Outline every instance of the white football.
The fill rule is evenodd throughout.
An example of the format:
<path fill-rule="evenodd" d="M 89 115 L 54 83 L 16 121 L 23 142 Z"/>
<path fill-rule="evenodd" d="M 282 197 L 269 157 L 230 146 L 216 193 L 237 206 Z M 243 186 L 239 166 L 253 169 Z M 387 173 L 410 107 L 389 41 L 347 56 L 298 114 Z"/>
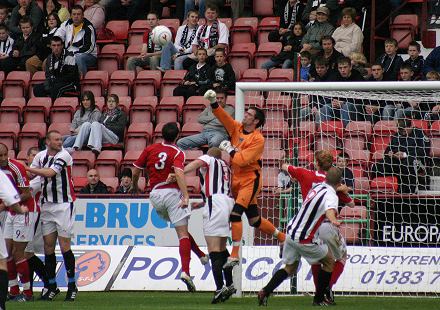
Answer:
<path fill-rule="evenodd" d="M 162 46 L 164 46 L 170 42 L 171 42 L 172 38 L 172 34 L 169 28 L 165 26 L 156 26 L 152 31 L 152 36 L 154 44 Z"/>

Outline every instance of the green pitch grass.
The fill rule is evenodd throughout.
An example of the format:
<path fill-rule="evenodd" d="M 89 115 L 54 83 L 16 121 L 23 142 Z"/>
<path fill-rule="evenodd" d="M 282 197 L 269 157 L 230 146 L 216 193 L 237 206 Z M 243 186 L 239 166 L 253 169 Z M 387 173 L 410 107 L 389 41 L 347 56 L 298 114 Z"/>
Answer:
<path fill-rule="evenodd" d="M 92 293 L 80 292 L 75 303 L 62 302 L 66 293 L 62 292 L 54 302 L 44 302 L 38 301 L 26 303 L 7 303 L 7 309 L 30 309 L 34 310 L 42 309 L 46 310 L 51 309 L 99 310 L 126 309 L 198 309 L 202 310 L 215 309 L 239 310 L 252 309 L 258 309 L 256 297 L 233 298 L 222 304 L 210 305 L 212 294 L 208 293 L 196 293 L 192 294 L 188 293 L 148 292 L 108 292 Z M 376 310 L 382 309 L 387 310 L 391 309 L 402 310 L 406 309 L 413 310 L 415 309 L 420 310 L 425 309 L 430 310 L 439 309 L 440 305 L 440 301 L 438 298 L 404 297 L 340 297 L 336 296 L 337 306 L 331 308 L 335 309 Z M 295 296 L 291 297 L 281 296 L 274 296 L 269 298 L 268 307 L 259 309 L 274 309 L 278 310 L 287 309 L 318 309 L 311 306 L 312 301 L 312 297 Z"/>

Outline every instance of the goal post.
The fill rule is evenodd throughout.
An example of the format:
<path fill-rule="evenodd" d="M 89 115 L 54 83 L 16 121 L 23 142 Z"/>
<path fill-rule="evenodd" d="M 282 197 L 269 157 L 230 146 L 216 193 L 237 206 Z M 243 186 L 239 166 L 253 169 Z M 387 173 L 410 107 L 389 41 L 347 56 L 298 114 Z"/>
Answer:
<path fill-rule="evenodd" d="M 440 82 L 434 81 L 407 82 L 237 82 L 235 96 L 235 117 L 239 122 L 243 119 L 246 107 L 257 106 L 263 109 L 266 115 L 266 124 L 262 131 L 265 138 L 262 173 L 263 188 L 259 198 L 260 213 L 282 230 L 301 205 L 301 191 L 296 181 L 292 180 L 290 191 L 279 193 L 279 164 L 284 162 L 314 170 L 314 155 L 316 151 L 327 150 L 332 152 L 336 165 L 345 167 L 351 171 L 351 175 L 344 171 L 344 179 L 348 182 L 351 178 L 355 208 L 340 207 L 341 233 L 347 240 L 348 254 L 344 272 L 333 288 L 337 293 L 382 295 L 393 294 L 440 294 L 440 211 L 438 207 L 440 200 Z M 254 243 L 242 248 L 244 263 L 234 270 L 234 276 L 242 295 L 257 293 L 268 282 L 271 276 L 282 264 L 278 256 L 278 245 L 272 236 L 265 235 L 256 230 L 254 234 Z M 313 292 L 314 288 L 309 266 L 303 259 L 295 283 L 284 282 L 279 289 L 279 293 L 300 293 Z"/>

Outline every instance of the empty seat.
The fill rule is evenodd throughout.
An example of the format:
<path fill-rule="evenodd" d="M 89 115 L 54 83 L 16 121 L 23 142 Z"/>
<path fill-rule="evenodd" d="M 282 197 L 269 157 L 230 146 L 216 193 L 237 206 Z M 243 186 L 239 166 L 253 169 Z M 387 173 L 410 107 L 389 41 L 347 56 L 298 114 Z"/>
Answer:
<path fill-rule="evenodd" d="M 183 124 L 192 122 L 194 123 L 198 121 L 198 117 L 202 111 L 206 108 L 209 103 L 203 96 L 193 96 L 189 98 L 188 99 L 182 109 L 182 112 Z"/>
<path fill-rule="evenodd" d="M 279 28 L 280 22 L 280 17 L 264 17 L 260 22 L 257 29 L 257 36 L 258 44 L 260 44 L 268 42 L 268 35 L 271 31 L 276 30 Z"/>
<path fill-rule="evenodd" d="M 52 100 L 48 97 L 35 97 L 28 100 L 27 105 L 23 109 L 23 122 L 26 123 L 26 122 L 41 123 L 47 122 L 48 117 L 50 109 L 52 105 Z"/>
<path fill-rule="evenodd" d="M 86 91 L 90 91 L 93 93 L 95 97 L 99 97 L 104 95 L 108 86 L 109 77 L 109 73 L 107 71 L 91 70 L 86 72 L 86 74 L 81 82 L 81 90 L 82 92 Z"/>
<path fill-rule="evenodd" d="M 430 134 L 429 125 L 429 121 L 425 120 L 412 120 L 412 126 L 416 128 L 422 129 L 425 135 L 429 135 Z"/>
<path fill-rule="evenodd" d="M 34 85 L 44 83 L 45 79 L 46 79 L 44 71 L 38 71 L 33 74 L 32 79 L 29 84 L 29 92 L 28 90 L 29 96 L 30 98 L 34 97 L 33 90 Z"/>
<path fill-rule="evenodd" d="M 55 100 L 50 110 L 50 114 L 49 115 L 51 123 L 57 122 L 64 123 L 71 123 L 73 115 L 76 110 L 78 106 L 78 98 L 74 97 L 60 97 Z"/>
<path fill-rule="evenodd" d="M 131 44 L 128 46 L 126 51 L 123 56 L 123 68 L 126 68 L 126 63 L 128 58 L 130 57 L 139 56 L 142 48 L 142 42 L 141 40 L 140 44 Z M 145 32 L 145 30 L 142 31 Z"/>
<path fill-rule="evenodd" d="M 398 44 L 398 48 L 407 50 L 410 42 L 414 40 L 415 37 L 418 33 L 418 23 L 419 25 L 418 15 L 414 14 L 401 14 L 396 16 L 390 26 L 390 31 L 391 37 L 397 40 Z"/>
<path fill-rule="evenodd" d="M 187 72 L 186 70 L 167 70 L 163 76 L 161 85 L 160 94 L 161 98 L 164 97 L 169 96 L 173 96 L 173 92 L 175 88 L 179 85 L 184 78 Z"/>
<path fill-rule="evenodd" d="M 27 92 L 28 86 L 31 79 L 31 73 L 26 71 L 11 71 L 7 76 L 2 85 L 3 91 L 3 98 L 12 98 L 27 97 Z"/>
<path fill-rule="evenodd" d="M 134 82 L 133 87 L 133 94 L 134 98 L 138 97 L 138 96 L 142 97 L 151 96 L 157 95 L 160 85 L 162 77 L 162 73 L 157 70 L 144 70 L 139 72 Z"/>
<path fill-rule="evenodd" d="M 22 110 L 25 106 L 26 102 L 24 98 L 6 98 L 1 102 L 0 109 L 0 122 L 1 124 L 8 123 L 21 123 L 22 121 Z"/>
<path fill-rule="evenodd" d="M 276 68 L 270 71 L 268 81 L 275 82 L 292 82 L 294 79 L 294 73 L 293 69 L 280 69 Z"/>
<path fill-rule="evenodd" d="M 273 56 L 277 54 L 281 51 L 282 47 L 282 43 L 280 42 L 268 42 L 264 43 L 260 43 L 260 44 L 257 51 L 255 55 L 255 67 L 257 68 L 261 68 L 263 63 L 267 62 Z"/>
<path fill-rule="evenodd" d="M 339 226 L 339 230 L 344 238 L 348 244 L 355 244 L 359 243 L 361 235 L 360 237 L 361 232 L 360 225 L 359 223 L 342 223 L 340 227 Z"/>
<path fill-rule="evenodd" d="M 181 96 L 177 96 L 175 97 L 162 97 L 162 98 L 159 104 L 156 108 L 156 123 L 177 122 L 180 118 L 180 114 L 182 110 L 184 103 L 184 98 Z"/>
<path fill-rule="evenodd" d="M 266 69 L 253 69 L 251 68 L 244 71 L 240 80 L 240 81 L 245 82 L 262 82 L 266 81 L 268 74 Z"/>
<path fill-rule="evenodd" d="M 130 27 L 128 31 L 128 43 L 131 45 L 136 44 L 138 45 L 143 43 L 143 36 L 146 30 L 150 28 L 147 21 L 145 20 L 135 20 Z"/>
<path fill-rule="evenodd" d="M 128 20 L 113 20 L 108 22 L 107 21 L 106 28 L 112 31 L 115 37 L 109 40 L 97 40 L 98 45 L 99 44 L 106 43 L 120 43 L 124 44 L 126 43 L 128 38 L 129 22 Z"/>
<path fill-rule="evenodd" d="M 16 149 L 17 145 L 16 143 L 20 130 L 20 125 L 17 123 L 2 123 L 0 127 L 0 141 L 8 147 L 8 149 L 13 150 L 11 149 Z"/>
<path fill-rule="evenodd" d="M 53 123 L 49 125 L 48 131 L 50 131 L 54 130 L 59 132 L 62 136 L 70 135 L 70 131 L 71 123 Z"/>
<path fill-rule="evenodd" d="M 336 136 L 342 139 L 344 131 L 344 126 L 342 122 L 343 121 L 324 121 L 320 123 L 320 126 L 318 126 L 318 130 L 317 135 L 326 136 Z"/>
<path fill-rule="evenodd" d="M 432 122 L 430 130 L 430 135 L 433 136 L 440 136 L 440 120 L 438 121 L 436 121 Z"/>
<path fill-rule="evenodd" d="M 46 134 L 46 123 L 26 123 L 21 130 L 18 137 L 18 150 L 27 150 L 31 147 L 38 147 L 40 139 L 44 138 Z"/>
<path fill-rule="evenodd" d="M 116 177 L 101 177 L 101 181 L 106 185 L 109 192 L 110 193 L 115 193 L 119 185 L 119 179 Z"/>
<path fill-rule="evenodd" d="M 277 167 L 269 167 L 263 166 L 262 171 L 262 190 L 269 193 L 273 193 L 274 189 L 278 187 L 278 180 L 279 168 Z"/>
<path fill-rule="evenodd" d="M 263 128 L 262 132 L 265 137 L 278 137 L 280 138 L 287 137 L 289 129 L 288 123 L 284 121 L 274 120 L 267 120 Z"/>
<path fill-rule="evenodd" d="M 108 89 L 108 94 L 116 94 L 119 96 L 130 96 L 131 94 L 131 89 L 133 82 L 135 78 L 135 72 L 127 70 L 117 70 L 112 73 L 112 74 L 110 78 Z"/>
<path fill-rule="evenodd" d="M 340 212 L 339 215 L 340 218 L 349 218 L 366 219 L 367 217 L 367 212 L 366 207 L 362 206 L 355 206 L 353 207 L 343 207 Z"/>
<path fill-rule="evenodd" d="M 369 194 L 370 190 L 370 182 L 368 178 L 366 177 L 355 177 L 354 182 L 354 194 Z"/>
<path fill-rule="evenodd" d="M 126 168 L 130 168 L 132 167 L 134 162 L 139 158 L 143 150 L 127 150 L 121 163 L 121 171 Z"/>
<path fill-rule="evenodd" d="M 122 151 L 118 150 L 103 150 L 96 159 L 95 163 L 95 167 L 98 171 L 101 177 L 113 177 L 118 175 L 119 165 L 123 157 L 122 155 Z"/>
<path fill-rule="evenodd" d="M 128 115 L 128 114 L 130 110 L 132 105 L 132 101 L 130 96 L 120 96 L 119 98 L 119 102 L 118 106 Z"/>
<path fill-rule="evenodd" d="M 254 38 L 257 30 L 258 22 L 258 17 L 240 17 L 235 20 L 233 25 L 230 31 L 230 36 L 232 44 L 243 43 L 247 43 L 254 42 Z"/>
<path fill-rule="evenodd" d="M 440 138 L 438 137 L 432 137 L 430 140 L 431 144 L 430 149 L 430 156 L 433 157 L 440 158 Z"/>
<path fill-rule="evenodd" d="M 263 155 L 263 165 L 278 165 L 279 161 L 283 159 L 285 157 L 285 153 L 284 150 L 270 149 L 265 149 Z"/>
<path fill-rule="evenodd" d="M 88 180 L 87 177 L 79 176 L 75 176 L 73 177 L 74 191 L 77 193 L 79 193 L 83 187 L 84 187 L 88 184 Z"/>
<path fill-rule="evenodd" d="M 123 56 L 125 52 L 125 48 L 124 44 L 105 44 L 98 55 L 98 70 L 102 70 L 106 71 L 111 75 L 115 71 L 122 67 L 122 62 Z"/>
<path fill-rule="evenodd" d="M 125 149 L 126 151 L 130 150 L 141 151 L 149 144 L 153 135 L 153 124 L 150 122 L 144 122 L 140 123 L 131 123 L 129 127 L 125 136 Z"/>
<path fill-rule="evenodd" d="M 77 176 L 83 176 L 87 175 L 87 171 L 93 168 L 95 164 L 95 154 L 91 151 L 83 151 L 79 150 L 72 153 L 73 163 L 74 169 L 72 169 L 72 174 L 74 177 Z"/>
<path fill-rule="evenodd" d="M 237 80 L 240 78 L 239 74 L 245 70 L 253 67 L 254 60 L 254 56 L 256 51 L 256 47 L 255 43 L 238 43 L 233 45 L 229 54 L 228 55 L 228 60 L 231 65 L 235 71 Z"/>
<path fill-rule="evenodd" d="M 373 191 L 381 192 L 386 193 L 397 193 L 398 191 L 398 181 L 397 177 L 389 176 L 385 177 L 378 177 L 370 181 L 370 190 Z"/>
<path fill-rule="evenodd" d="M 130 123 L 152 122 L 155 114 L 155 110 L 158 103 L 158 100 L 156 96 L 149 96 L 147 97 L 136 97 L 131 108 L 129 112 L 130 114 Z"/>

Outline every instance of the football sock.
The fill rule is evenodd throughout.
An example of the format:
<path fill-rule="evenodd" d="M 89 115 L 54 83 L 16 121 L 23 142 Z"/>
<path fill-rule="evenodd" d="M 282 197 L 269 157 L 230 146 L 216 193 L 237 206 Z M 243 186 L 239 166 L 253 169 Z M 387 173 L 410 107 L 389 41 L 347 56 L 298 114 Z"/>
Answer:
<path fill-rule="evenodd" d="M 283 269 L 280 269 L 274 274 L 269 282 L 263 289 L 265 293 L 270 294 L 285 280 L 288 278 L 288 274 L 286 270 L 282 268 Z"/>
<path fill-rule="evenodd" d="M 51 288 L 55 288 L 57 287 L 56 280 L 56 257 L 54 252 L 53 254 L 45 255 L 45 263 L 46 271 L 48 278 L 48 283 L 49 283 L 48 287 Z"/>
<path fill-rule="evenodd" d="M 231 228 L 232 232 L 231 232 L 233 243 L 231 257 L 239 257 L 239 252 L 240 244 L 243 232 L 242 222 L 241 221 L 239 222 L 231 222 Z"/>
<path fill-rule="evenodd" d="M 224 284 L 223 279 L 223 275 L 222 271 L 224 262 L 223 261 L 223 257 L 222 252 L 212 252 L 210 253 L 210 257 L 212 268 L 212 272 L 216 286 L 216 290 L 221 290 Z"/>
<path fill-rule="evenodd" d="M 285 240 L 285 234 L 281 232 L 279 232 L 271 222 L 265 218 L 261 217 L 261 223 L 259 227 L 258 228 L 266 234 L 275 236 L 280 242 L 284 242 Z M 278 231 L 278 232 L 276 235 L 275 233 Z"/>
<path fill-rule="evenodd" d="M 206 256 L 204 252 L 200 250 L 200 249 L 194 239 L 190 233 L 189 235 L 189 239 L 191 243 L 191 250 L 200 258 L 204 256 Z"/>
<path fill-rule="evenodd" d="M 317 290 L 318 284 L 318 275 L 321 269 L 321 265 L 319 264 L 313 264 L 312 266 L 311 264 L 311 268 L 313 279 L 313 280 L 315 287 L 315 291 Z"/>
<path fill-rule="evenodd" d="M 18 284 L 17 276 L 16 265 L 13 258 L 11 256 L 7 261 L 7 269 L 8 269 L 7 273 L 9 282 L 8 283 L 10 290 L 10 294 L 14 296 L 19 294 L 20 292 Z"/>
<path fill-rule="evenodd" d="M 324 296 L 325 290 L 329 285 L 330 279 L 332 274 L 331 272 L 327 272 L 322 269 L 321 269 L 318 274 L 318 284 L 314 299 L 315 302 L 319 303 L 323 301 L 324 301 Z"/>
<path fill-rule="evenodd" d="M 30 276 L 29 267 L 26 259 L 23 258 L 23 259 L 16 263 L 16 270 L 20 278 L 23 288 L 23 293 L 27 296 L 32 296 L 32 292 L 30 282 Z"/>
<path fill-rule="evenodd" d="M 226 284 L 228 287 L 233 284 L 232 268 L 228 268 L 224 270 L 223 269 L 223 274 Z M 221 252 L 222 257 L 221 262 L 222 260 L 222 264 L 226 263 L 227 259 L 229 256 L 230 255 L 228 250 L 224 250 L 226 251 Z"/>
<path fill-rule="evenodd" d="M 68 279 L 68 287 L 69 289 L 75 287 L 76 287 L 75 280 L 75 258 L 73 253 L 70 249 L 69 251 L 63 253 L 63 257 L 65 265 L 65 267 Z"/>
<path fill-rule="evenodd" d="M 191 256 L 191 243 L 188 237 L 184 237 L 180 239 L 179 240 L 179 252 L 181 259 L 182 271 L 190 275 L 189 268 Z"/>
<path fill-rule="evenodd" d="M 1 309 L 5 309 L 5 305 L 8 291 L 8 272 L 4 270 L 0 270 L 0 307 Z"/>
<path fill-rule="evenodd" d="M 43 282 L 45 287 L 49 286 L 48 285 L 48 278 L 46 269 L 43 262 L 35 255 L 28 259 L 29 269 L 30 267 L 30 273 L 31 273 L 35 272 L 38 276 Z M 33 275 L 31 275 L 30 280 L 31 278 L 31 282 L 33 282 Z"/>
<path fill-rule="evenodd" d="M 345 266 L 343 262 L 341 261 L 336 261 L 329 284 L 330 288 L 336 283 L 343 271 Z"/>

